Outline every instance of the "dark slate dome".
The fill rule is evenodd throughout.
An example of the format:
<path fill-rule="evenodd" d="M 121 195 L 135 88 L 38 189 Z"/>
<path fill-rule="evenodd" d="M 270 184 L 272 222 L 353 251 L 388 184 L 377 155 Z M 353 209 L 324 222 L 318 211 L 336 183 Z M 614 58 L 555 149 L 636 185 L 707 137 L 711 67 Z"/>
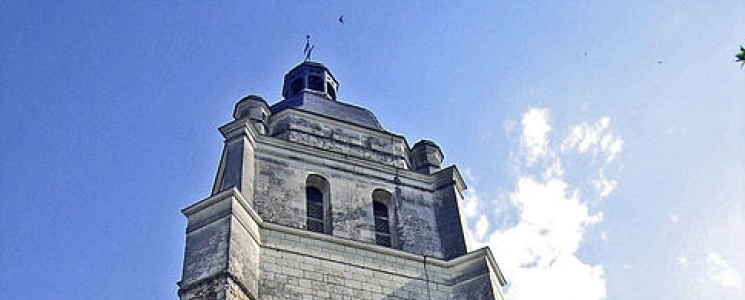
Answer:
<path fill-rule="evenodd" d="M 367 109 L 337 101 L 338 83 L 327 67 L 318 62 L 306 61 L 292 69 L 285 75 L 282 95 L 284 99 L 270 108 L 272 115 L 291 107 L 369 128 L 383 130 L 376 117 Z"/>

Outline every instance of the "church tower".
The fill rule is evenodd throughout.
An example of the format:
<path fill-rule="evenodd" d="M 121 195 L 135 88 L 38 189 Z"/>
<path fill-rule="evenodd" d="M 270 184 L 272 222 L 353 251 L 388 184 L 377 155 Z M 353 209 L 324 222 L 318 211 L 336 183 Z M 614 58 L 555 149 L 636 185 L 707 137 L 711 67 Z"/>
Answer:
<path fill-rule="evenodd" d="M 486 248 L 469 251 L 460 207 L 465 186 L 456 166 L 442 167 L 443 153 L 433 141 L 423 140 L 410 146 L 404 137 L 385 130 L 369 110 L 337 100 L 339 84 L 326 65 L 307 60 L 285 74 L 281 101 L 271 105 L 259 96 L 249 95 L 235 105 L 233 120 L 219 128 L 225 139 L 221 160 L 210 196 L 182 210 L 187 219 L 185 256 L 178 294 L 181 300 L 224 299 L 502 299 L 501 289 L 505 280 L 490 250 Z"/>

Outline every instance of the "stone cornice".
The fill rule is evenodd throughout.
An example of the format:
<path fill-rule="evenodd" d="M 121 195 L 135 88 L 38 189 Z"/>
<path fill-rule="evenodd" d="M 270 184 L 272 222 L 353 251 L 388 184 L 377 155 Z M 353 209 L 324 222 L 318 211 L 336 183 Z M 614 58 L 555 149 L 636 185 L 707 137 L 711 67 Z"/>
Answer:
<path fill-rule="evenodd" d="M 219 130 L 225 139 L 226 142 L 234 139 L 238 137 L 245 136 L 249 141 L 251 145 L 254 145 L 256 141 L 256 137 L 261 135 L 259 135 L 254 127 L 247 118 L 235 120 L 220 127 Z"/>
<path fill-rule="evenodd" d="M 236 211 L 238 207 L 231 205 L 231 215 L 235 216 L 239 223 L 252 237 L 259 246 L 266 247 L 262 242 L 258 232 L 254 232 L 253 228 L 275 231 L 290 235 L 323 241 L 355 249 L 373 252 L 384 255 L 396 257 L 424 264 L 450 269 L 476 262 L 483 259 L 494 272 L 501 286 L 505 285 L 506 281 L 489 247 L 483 247 L 460 256 L 449 260 L 442 260 L 437 258 L 409 253 L 399 250 L 362 242 L 285 226 L 264 221 L 236 188 L 231 188 L 213 196 L 204 199 L 183 209 L 182 213 L 188 218 L 202 210 L 227 199 L 234 199 L 242 210 Z"/>
<path fill-rule="evenodd" d="M 357 125 L 344 122 L 328 117 L 297 109 L 287 109 L 273 116 L 269 126 L 271 135 L 286 139 L 289 133 L 301 133 L 336 144 L 341 147 L 350 147 L 365 151 L 369 151 L 401 158 L 408 164 L 410 150 L 406 139 L 402 136 L 385 131 L 380 131 Z M 388 145 L 377 144 L 381 142 Z"/>
<path fill-rule="evenodd" d="M 489 262 L 491 268 L 495 270 L 496 274 L 501 286 L 505 286 L 507 283 L 506 279 L 503 274 L 491 250 L 488 246 L 486 246 L 475 251 L 478 251 L 482 249 L 487 252 L 486 256 Z"/>
<path fill-rule="evenodd" d="M 227 141 L 245 135 L 251 146 L 255 147 L 257 153 L 272 154 L 280 154 L 287 158 L 293 157 L 297 158 L 298 154 L 303 154 L 307 155 L 306 161 L 319 163 L 328 159 L 337 163 L 332 166 L 327 164 L 327 166 L 348 171 L 354 171 L 355 167 L 367 168 L 376 172 L 377 177 L 385 181 L 391 181 L 397 174 L 401 180 L 401 184 L 419 189 L 434 190 L 451 180 L 461 192 L 467 188 L 457 168 L 453 165 L 443 169 L 431 175 L 422 174 L 406 169 L 399 168 L 336 152 L 297 143 L 269 136 L 259 134 L 253 126 L 247 119 L 237 119 L 218 128 Z M 325 122 L 354 131 L 361 131 L 370 134 L 394 136 L 404 142 L 408 153 L 408 143 L 404 137 L 396 134 L 384 131 L 379 131 L 359 126 L 301 110 L 290 108 L 274 116 L 288 114 L 295 114 L 303 116 L 309 116 L 319 121 Z M 442 182 L 443 178 L 447 182 Z M 376 175 L 366 174 L 372 176 Z"/>
<path fill-rule="evenodd" d="M 272 115 L 269 121 L 269 124 L 275 123 L 276 119 L 280 119 L 283 115 L 290 114 L 300 115 L 306 117 L 321 121 L 330 125 L 341 127 L 350 130 L 355 130 L 377 135 L 391 135 L 402 139 L 406 144 L 406 149 L 410 148 L 408 143 L 403 135 L 397 134 L 383 129 L 379 129 L 363 126 L 342 120 L 299 108 L 293 107 L 287 107 L 281 111 Z"/>
<path fill-rule="evenodd" d="M 270 126 L 279 119 L 286 115 L 291 114 L 297 115 L 305 117 L 329 124 L 330 125 L 340 127 L 348 130 L 359 131 L 370 135 L 387 136 L 392 136 L 401 139 L 405 144 L 407 149 L 410 149 L 408 142 L 404 136 L 381 129 L 370 128 L 334 118 L 309 111 L 293 107 L 289 107 L 271 116 L 269 123 Z"/>
<path fill-rule="evenodd" d="M 363 159 L 305 145 L 294 143 L 280 139 L 261 137 L 258 139 L 256 150 L 257 160 L 259 156 L 274 157 L 281 157 L 287 159 L 294 159 L 352 173 L 363 174 L 369 176 L 376 177 L 383 181 L 393 181 L 397 174 L 401 180 L 401 185 L 419 189 L 433 191 L 436 178 L 437 177 L 418 173 L 408 170 L 372 162 Z"/>
<path fill-rule="evenodd" d="M 455 185 L 459 192 L 461 192 L 467 188 L 464 181 L 461 176 L 460 173 L 455 165 L 452 165 L 445 168 L 434 173 L 433 176 L 436 177 L 436 188 L 438 188 L 452 184 L 456 184 Z"/>

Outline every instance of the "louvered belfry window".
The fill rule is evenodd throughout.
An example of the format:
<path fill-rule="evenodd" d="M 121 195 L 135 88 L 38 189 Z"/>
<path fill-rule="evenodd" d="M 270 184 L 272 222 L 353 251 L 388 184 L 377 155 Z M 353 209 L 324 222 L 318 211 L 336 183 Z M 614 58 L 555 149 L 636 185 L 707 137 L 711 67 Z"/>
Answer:
<path fill-rule="evenodd" d="M 307 229 L 314 232 L 325 233 L 324 226 L 324 215 L 325 215 L 324 211 L 323 194 L 318 188 L 312 187 L 306 187 L 307 211 Z"/>
<path fill-rule="evenodd" d="M 373 202 L 374 217 L 375 225 L 375 234 L 376 244 L 388 247 L 391 247 L 392 243 L 391 237 L 389 216 L 388 207 L 384 203 L 378 202 Z"/>

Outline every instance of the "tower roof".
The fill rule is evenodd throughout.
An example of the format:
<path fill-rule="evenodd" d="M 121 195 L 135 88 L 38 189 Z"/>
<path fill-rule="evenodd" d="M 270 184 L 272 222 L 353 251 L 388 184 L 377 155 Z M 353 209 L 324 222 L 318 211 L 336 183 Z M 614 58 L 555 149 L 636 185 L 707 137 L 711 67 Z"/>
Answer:
<path fill-rule="evenodd" d="M 285 76 L 282 95 L 284 99 L 270 108 L 273 114 L 289 108 L 296 108 L 350 123 L 373 129 L 383 130 L 375 115 L 367 109 L 338 101 L 337 97 L 338 83 L 328 68 L 320 62 L 310 61 L 305 61 L 290 70 Z"/>
<path fill-rule="evenodd" d="M 330 101 L 316 95 L 311 94 L 307 94 L 302 97 L 298 97 L 290 99 L 285 99 L 274 105 L 270 109 L 273 114 L 280 112 L 288 108 L 294 108 L 307 111 L 339 120 L 369 128 L 383 130 L 383 128 L 378 121 L 372 112 L 364 108 L 337 101 Z"/>

